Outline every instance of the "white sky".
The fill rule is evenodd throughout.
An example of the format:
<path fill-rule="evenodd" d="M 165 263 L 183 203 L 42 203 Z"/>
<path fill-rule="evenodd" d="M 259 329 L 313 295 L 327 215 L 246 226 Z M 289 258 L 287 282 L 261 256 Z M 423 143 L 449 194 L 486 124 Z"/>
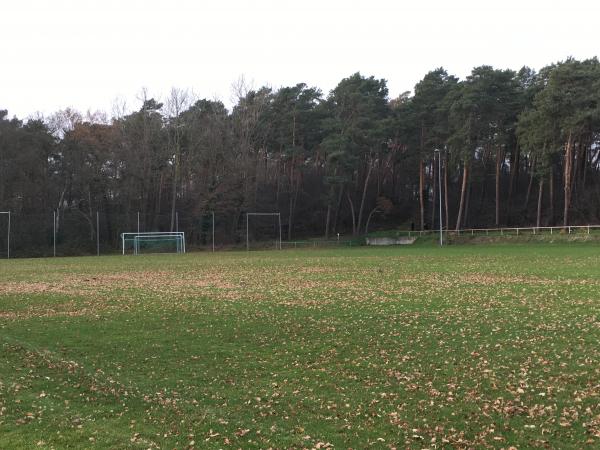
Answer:
<path fill-rule="evenodd" d="M 219 0 L 0 0 L 0 107 L 21 118 L 39 111 L 46 115 L 69 106 L 82 111 L 101 109 L 110 113 L 115 98 L 125 99 L 130 110 L 140 108 L 139 93 L 146 86 L 150 96 L 164 99 L 172 87 L 192 89 L 199 97 L 219 98 L 231 106 L 231 84 L 243 75 L 257 87 L 266 84 L 276 87 L 304 82 L 321 88 L 325 94 L 343 78 L 355 72 L 387 79 L 391 97 L 413 88 L 426 72 L 440 66 L 463 78 L 476 65 L 489 64 L 496 67 L 519 69 L 523 64 L 538 69 L 546 64 L 569 57 L 586 58 L 600 54 L 600 35 L 598 31 L 600 0 L 420 0 Z"/>

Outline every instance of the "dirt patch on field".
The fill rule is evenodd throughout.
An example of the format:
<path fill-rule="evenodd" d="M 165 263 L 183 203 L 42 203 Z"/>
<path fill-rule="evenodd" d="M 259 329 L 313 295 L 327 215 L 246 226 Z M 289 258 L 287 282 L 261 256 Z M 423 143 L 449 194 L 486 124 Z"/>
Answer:
<path fill-rule="evenodd" d="M 93 315 L 109 311 L 123 311 L 144 303 L 159 301 L 171 308 L 188 308 L 187 298 L 208 298 L 217 301 L 265 301 L 288 305 L 317 306 L 339 301 L 348 302 L 375 302 L 422 297 L 455 299 L 460 296 L 463 300 L 473 297 L 474 301 L 481 301 L 481 295 L 478 291 L 481 286 L 506 287 L 522 285 L 554 287 L 573 284 L 600 285 L 600 281 L 544 278 L 534 276 L 486 273 L 389 273 L 384 270 L 342 270 L 326 267 L 303 267 L 293 272 L 288 269 L 266 271 L 235 266 L 198 271 L 132 271 L 60 276 L 48 281 L 20 281 L 0 282 L 0 299 L 5 295 L 19 296 L 36 295 L 56 295 L 51 302 L 37 302 L 5 309 L 0 302 L 0 319 L 16 320 L 31 317 L 74 316 Z M 311 277 L 311 274 L 325 274 L 325 277 Z M 505 295 L 517 295 L 507 291 Z"/>
<path fill-rule="evenodd" d="M 81 292 L 74 293 L 71 286 L 67 286 L 63 283 L 57 282 L 2 282 L 0 285 L 0 294 L 12 295 L 34 294 L 44 294 L 48 293 L 55 294 L 65 294 L 67 295 L 80 294 Z"/>
<path fill-rule="evenodd" d="M 64 309 L 58 308 L 46 309 L 37 307 L 35 308 L 29 308 L 26 310 L 20 311 L 0 312 L 0 319 L 13 320 L 22 320 L 37 317 L 35 318 L 48 317 L 59 317 L 57 316 L 72 317 L 92 315 L 96 315 L 98 311 L 87 308 L 76 308 Z"/>
<path fill-rule="evenodd" d="M 69 275 L 53 281 L 39 282 L 30 281 L 8 282 L 0 282 L 0 294 L 60 294 L 70 296 L 87 296 L 91 293 L 105 294 L 114 292 L 118 290 L 139 289 L 154 291 L 161 291 L 166 290 L 187 293 L 191 290 L 206 288 L 227 289 L 235 288 L 237 286 L 217 273 L 206 273 L 199 275 L 192 273 L 178 273 L 163 271 L 146 271 L 144 272 L 128 272 L 108 274 L 100 274 L 92 276 L 81 276 Z"/>
<path fill-rule="evenodd" d="M 93 316 L 102 312 L 127 310 L 142 302 L 149 302 L 153 299 L 168 298 L 172 308 L 178 304 L 172 300 L 193 296 L 211 297 L 221 300 L 239 300 L 245 298 L 245 292 L 223 274 L 216 272 L 204 272 L 200 274 L 192 272 L 142 271 L 87 275 L 75 275 L 71 274 L 49 281 L 20 281 L 0 282 L 0 301 L 4 295 L 16 297 L 38 295 L 51 295 L 56 297 L 50 302 L 44 301 L 32 304 L 16 305 L 16 308 L 3 308 L 0 302 L 0 319 L 13 320 L 21 320 L 34 317 L 82 316 Z"/>
<path fill-rule="evenodd" d="M 531 276 L 520 276 L 500 274 L 478 273 L 466 274 L 458 275 L 457 280 L 462 283 L 490 285 L 500 284 L 524 284 L 531 285 L 546 284 L 554 281 Z"/>
<path fill-rule="evenodd" d="M 234 285 L 225 279 L 219 273 L 204 273 L 200 275 L 193 273 L 178 273 L 166 271 L 145 271 L 143 272 L 126 272 L 114 274 L 105 274 L 89 277 L 66 277 L 62 281 L 66 287 L 76 291 L 81 289 L 85 290 L 94 289 L 108 290 L 121 289 L 140 289 L 157 290 L 179 288 L 183 289 L 190 288 L 203 288 L 208 287 L 225 289 L 234 287 Z"/>

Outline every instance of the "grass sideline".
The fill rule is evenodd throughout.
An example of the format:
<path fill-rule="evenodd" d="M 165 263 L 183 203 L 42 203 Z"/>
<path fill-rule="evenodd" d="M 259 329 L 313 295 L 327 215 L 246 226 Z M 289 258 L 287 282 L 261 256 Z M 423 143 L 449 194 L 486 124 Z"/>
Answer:
<path fill-rule="evenodd" d="M 357 248 L 122 257 L 118 256 L 0 261 L 0 448 L 377 448 L 508 447 L 597 448 L 600 443 L 600 246 L 503 244 L 498 246 L 468 245 L 444 247 Z"/>

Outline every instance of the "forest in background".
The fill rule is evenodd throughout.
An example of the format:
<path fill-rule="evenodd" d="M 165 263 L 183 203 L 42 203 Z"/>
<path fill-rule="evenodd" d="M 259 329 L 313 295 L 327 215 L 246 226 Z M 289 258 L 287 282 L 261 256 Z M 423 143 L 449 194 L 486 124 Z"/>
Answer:
<path fill-rule="evenodd" d="M 188 90 L 174 89 L 161 101 L 144 94 L 139 110 L 109 118 L 104 112 L 84 115 L 69 108 L 46 117 L 19 120 L 0 110 L 0 211 L 12 211 L 14 251 L 18 255 L 48 254 L 55 225 L 62 245 L 77 254 L 95 251 L 97 225 L 103 248 L 118 249 L 120 232 L 135 231 L 139 211 L 142 231 L 185 231 L 190 247 L 205 245 L 209 237 L 208 212 L 215 212 L 217 243 L 233 246 L 245 239 L 245 212 L 281 212 L 284 241 L 309 237 L 358 236 L 381 228 L 427 229 L 439 227 L 438 179 L 442 186 L 442 219 L 444 228 L 600 224 L 600 63 L 594 58 L 582 61 L 571 59 L 546 66 L 537 72 L 525 66 L 517 71 L 478 66 L 463 81 L 439 68 L 426 74 L 412 91 L 390 99 L 385 80 L 356 73 L 344 79 L 328 94 L 302 83 L 277 89 L 266 87 L 254 89 L 239 83 L 235 88 L 236 102 L 230 111 L 220 101 L 194 98 Z M 255 240 L 274 236 L 265 223 L 252 229 Z M 6 219 L 0 216 L 0 234 L 6 231 Z"/>

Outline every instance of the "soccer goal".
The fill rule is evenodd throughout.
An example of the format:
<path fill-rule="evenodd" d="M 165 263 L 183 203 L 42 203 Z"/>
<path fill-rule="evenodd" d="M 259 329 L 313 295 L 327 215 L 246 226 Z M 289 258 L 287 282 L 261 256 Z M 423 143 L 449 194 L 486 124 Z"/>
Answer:
<path fill-rule="evenodd" d="M 0 211 L 0 230 L 6 229 L 6 233 L 5 237 L 6 241 L 6 256 L 8 260 L 10 257 L 10 249 L 11 227 L 11 215 L 10 211 Z"/>
<path fill-rule="evenodd" d="M 281 250 L 282 246 L 281 244 L 282 240 L 282 236 L 281 217 L 280 213 L 263 213 L 251 212 L 246 214 L 246 246 L 247 252 L 250 248 L 250 228 L 249 223 L 251 217 L 259 217 L 270 216 L 275 218 L 274 226 L 276 235 L 275 242 L 275 248 Z M 265 231 L 267 230 L 263 230 L 261 234 L 266 234 Z"/>
<path fill-rule="evenodd" d="M 123 255 L 129 252 L 138 255 L 144 253 L 166 253 L 170 252 L 181 253 L 185 253 L 186 249 L 185 244 L 185 232 L 129 232 L 121 234 L 122 248 Z"/>

